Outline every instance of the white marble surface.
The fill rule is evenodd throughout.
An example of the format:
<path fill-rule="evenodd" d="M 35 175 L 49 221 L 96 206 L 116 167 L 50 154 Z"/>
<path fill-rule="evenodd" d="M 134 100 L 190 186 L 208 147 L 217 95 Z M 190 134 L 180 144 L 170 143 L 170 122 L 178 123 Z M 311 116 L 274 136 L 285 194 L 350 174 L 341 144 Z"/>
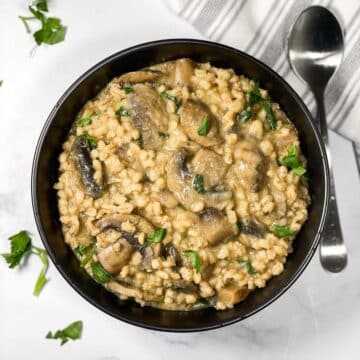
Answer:
<path fill-rule="evenodd" d="M 342 274 L 332 275 L 322 271 L 317 255 L 296 284 L 274 304 L 251 318 L 223 329 L 194 334 L 172 334 L 149 331 L 125 324 L 102 313 L 90 305 L 71 289 L 51 265 L 49 272 L 50 281 L 39 298 L 32 297 L 31 293 L 40 264 L 32 258 L 23 270 L 10 270 L 0 260 L 0 359 L 101 359 L 105 360 L 148 359 L 279 359 L 359 359 L 360 309 L 360 188 L 351 143 L 331 133 L 332 147 L 341 218 L 350 256 L 348 268 Z M 174 37 L 199 37 L 195 30 L 170 14 L 160 1 L 142 1 L 50 0 L 53 14 L 62 18 L 69 28 L 65 43 L 51 47 L 39 49 L 30 57 L 33 41 L 26 34 L 16 15 L 26 13 L 27 0 L 2 1 L 0 3 L 0 79 L 5 80 L 0 90 L 0 253 L 8 250 L 7 237 L 23 228 L 32 232 L 35 243 L 40 244 L 32 213 L 30 194 L 30 171 L 35 144 L 44 122 L 55 102 L 72 81 L 92 65 L 115 51 L 143 41 Z M 79 319 L 85 321 L 82 341 L 68 343 L 64 347 L 44 338 L 48 330 L 55 330 Z"/>

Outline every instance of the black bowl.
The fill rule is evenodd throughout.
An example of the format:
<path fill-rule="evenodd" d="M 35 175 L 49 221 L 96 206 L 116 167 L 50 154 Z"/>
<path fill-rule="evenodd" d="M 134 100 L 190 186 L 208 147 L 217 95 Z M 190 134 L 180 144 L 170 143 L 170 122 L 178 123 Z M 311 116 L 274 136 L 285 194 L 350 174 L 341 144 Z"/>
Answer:
<path fill-rule="evenodd" d="M 303 102 L 290 86 L 278 75 L 264 64 L 246 54 L 235 49 L 218 44 L 204 41 L 184 39 L 176 39 L 145 43 L 119 52 L 102 61 L 89 70 L 73 83 L 56 104 L 45 124 L 38 142 L 34 158 L 32 174 L 32 202 L 37 226 L 43 242 L 54 264 L 69 284 L 82 296 L 92 304 L 111 316 L 132 324 L 146 328 L 168 331 L 182 332 L 206 330 L 228 325 L 241 320 L 259 311 L 271 303 L 286 291 L 302 273 L 316 250 L 327 210 L 328 194 L 328 167 L 323 144 L 309 112 Z M 218 311 L 207 309 L 188 312 L 170 312 L 147 307 L 142 307 L 131 301 L 123 302 L 95 282 L 81 269 L 77 260 L 68 246 L 64 243 L 59 220 L 56 192 L 53 188 L 58 176 L 58 157 L 75 116 L 86 101 L 92 98 L 114 77 L 126 72 L 135 70 L 164 61 L 182 57 L 188 57 L 201 62 L 209 62 L 218 67 L 232 68 L 238 73 L 259 81 L 262 87 L 268 89 L 273 99 L 279 103 L 298 130 L 303 151 L 308 160 L 308 169 L 310 176 L 310 190 L 312 201 L 309 211 L 309 218 L 302 228 L 295 241 L 295 251 L 289 256 L 283 273 L 269 281 L 266 287 L 252 292 L 245 301 L 226 311 Z"/>

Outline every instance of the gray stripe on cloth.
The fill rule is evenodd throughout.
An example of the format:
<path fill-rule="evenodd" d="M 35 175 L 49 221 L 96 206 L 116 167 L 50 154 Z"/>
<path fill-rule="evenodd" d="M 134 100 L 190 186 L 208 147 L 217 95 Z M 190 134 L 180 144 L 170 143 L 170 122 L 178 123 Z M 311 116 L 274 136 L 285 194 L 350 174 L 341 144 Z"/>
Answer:
<path fill-rule="evenodd" d="M 259 41 L 261 44 L 265 36 L 266 38 L 268 23 L 270 27 L 274 22 L 278 21 L 277 20 L 277 16 L 279 11 L 280 11 L 284 8 L 286 4 L 286 0 L 281 0 L 277 2 L 276 1 L 275 7 L 270 7 L 264 18 L 264 20 L 259 26 L 253 37 L 246 48 L 245 51 L 251 54 L 257 54 L 255 53 L 257 52 L 253 51 L 253 48 Z M 272 22 L 269 24 L 270 20 Z"/>
<path fill-rule="evenodd" d="M 218 17 L 221 12 L 221 9 L 225 6 L 225 2 L 221 0 L 209 0 L 202 9 L 198 16 L 192 23 L 195 27 L 201 31 L 201 32 L 206 33 L 209 28 L 217 17 Z"/>
<path fill-rule="evenodd" d="M 219 29 L 215 29 L 211 36 L 214 36 L 215 41 L 220 41 L 228 29 L 234 22 L 238 15 L 247 3 L 247 0 L 243 0 L 240 2 L 241 1 L 237 1 L 237 8 L 233 8 L 228 11 L 233 11 L 233 13 L 228 19 L 227 23 L 223 24 L 222 25 L 223 28 L 218 35 L 215 35 L 216 30 L 218 30 Z"/>

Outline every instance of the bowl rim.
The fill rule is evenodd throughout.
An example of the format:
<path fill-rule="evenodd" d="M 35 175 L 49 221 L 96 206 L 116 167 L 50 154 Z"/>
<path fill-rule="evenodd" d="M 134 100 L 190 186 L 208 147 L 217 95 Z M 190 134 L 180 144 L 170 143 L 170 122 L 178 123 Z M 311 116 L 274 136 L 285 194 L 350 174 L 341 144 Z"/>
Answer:
<path fill-rule="evenodd" d="M 257 313 L 265 308 L 275 301 L 288 290 L 305 270 L 317 249 L 324 226 L 328 210 L 329 194 L 329 167 L 324 144 L 319 131 L 314 122 L 311 114 L 302 100 L 293 88 L 288 83 L 288 82 L 272 69 L 261 61 L 242 51 L 232 47 L 211 41 L 188 38 L 169 38 L 171 39 L 156 40 L 138 44 L 116 52 L 98 62 L 83 73 L 65 90 L 51 111 L 44 124 L 38 139 L 35 150 L 32 164 L 31 179 L 31 194 L 33 211 L 37 228 L 41 239 L 47 251 L 52 262 L 65 280 L 81 297 L 101 311 L 113 317 L 126 323 L 147 329 L 168 332 L 180 333 L 189 332 L 197 332 L 216 329 L 236 323 L 249 317 Z M 119 57 L 126 55 L 134 51 L 149 48 L 166 45 L 173 45 L 176 44 L 185 44 L 193 46 L 200 45 L 206 45 L 215 48 L 219 48 L 226 51 L 245 58 L 250 61 L 256 63 L 259 67 L 275 76 L 282 84 L 287 93 L 294 99 L 303 112 L 315 136 L 316 144 L 320 150 L 320 156 L 322 160 L 322 165 L 324 173 L 324 203 L 318 228 L 310 250 L 300 265 L 289 280 L 276 294 L 263 304 L 248 313 L 244 315 L 235 317 L 230 320 L 219 322 L 218 324 L 203 326 L 196 326 L 192 328 L 175 328 L 145 324 L 140 321 L 130 320 L 109 310 L 92 299 L 80 288 L 75 285 L 70 277 L 62 268 L 58 262 L 55 254 L 49 244 L 43 227 L 39 212 L 39 202 L 37 190 L 39 164 L 39 159 L 42 147 L 51 125 L 58 110 L 75 89 L 88 77 L 103 66 Z"/>

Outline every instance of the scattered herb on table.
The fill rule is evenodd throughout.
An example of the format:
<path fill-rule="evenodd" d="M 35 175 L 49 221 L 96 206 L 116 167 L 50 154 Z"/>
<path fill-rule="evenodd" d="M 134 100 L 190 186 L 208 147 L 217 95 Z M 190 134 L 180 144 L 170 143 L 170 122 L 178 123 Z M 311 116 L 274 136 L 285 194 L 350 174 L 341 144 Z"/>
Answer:
<path fill-rule="evenodd" d="M 27 33 L 31 33 L 31 29 L 27 21 L 38 20 L 41 25 L 40 29 L 33 33 L 33 36 L 36 42 L 39 46 L 44 43 L 44 44 L 53 45 L 63 41 L 65 39 L 66 31 L 66 27 L 61 24 L 61 20 L 59 18 L 51 17 L 47 17 L 44 13 L 48 11 L 48 6 L 46 0 L 36 0 L 28 7 L 30 12 L 33 16 L 19 16 L 19 18 L 23 23 L 25 27 Z"/>
<path fill-rule="evenodd" d="M 117 115 L 126 117 L 130 117 L 130 113 L 128 109 L 127 109 L 122 106 L 116 111 L 116 113 Z"/>
<path fill-rule="evenodd" d="M 195 190 L 196 191 L 200 194 L 201 194 L 205 193 L 204 182 L 203 176 L 198 174 L 197 173 L 194 177 L 192 184 L 192 186 Z"/>
<path fill-rule="evenodd" d="M 167 231 L 165 228 L 157 228 L 154 232 L 148 235 L 146 239 L 146 243 L 149 244 L 159 243 L 165 238 Z"/>
<path fill-rule="evenodd" d="M 104 284 L 110 281 L 112 277 L 111 276 L 103 267 L 100 263 L 96 262 L 91 264 L 91 268 L 93 277 L 96 282 L 100 284 Z"/>
<path fill-rule="evenodd" d="M 277 236 L 282 237 L 290 237 L 295 235 L 294 233 L 288 226 L 274 225 L 273 227 L 272 225 L 271 232 L 273 233 Z"/>
<path fill-rule="evenodd" d="M 211 122 L 208 116 L 204 116 L 204 117 L 200 123 L 198 128 L 197 132 L 199 136 L 206 136 L 209 132 L 211 128 Z"/>
<path fill-rule="evenodd" d="M 83 322 L 81 321 L 77 321 L 70 324 L 70 325 L 65 328 L 61 330 L 57 330 L 53 335 L 51 331 L 49 331 L 46 336 L 46 339 L 60 339 L 61 341 L 61 346 L 62 346 L 67 342 L 70 340 L 77 340 L 81 338 L 81 336 L 83 328 Z"/>
<path fill-rule="evenodd" d="M 176 113 L 179 109 L 181 105 L 181 100 L 175 96 L 174 96 L 170 94 L 166 91 L 164 91 L 160 94 L 166 99 L 172 101 L 175 105 L 175 111 Z"/>
<path fill-rule="evenodd" d="M 0 80 L 0 88 L 3 84 L 3 80 Z"/>
<path fill-rule="evenodd" d="M 194 269 L 198 272 L 200 271 L 201 267 L 201 261 L 200 257 L 196 251 L 191 250 L 187 250 L 183 252 L 183 255 L 188 258 L 192 265 Z"/>
<path fill-rule="evenodd" d="M 31 239 L 26 231 L 23 230 L 18 233 L 8 238 L 10 239 L 11 245 L 11 252 L 3 254 L 2 255 L 8 264 L 10 268 L 14 268 L 21 265 L 22 259 L 24 259 L 31 254 L 35 255 L 39 257 L 43 265 L 39 275 L 35 284 L 33 293 L 36 297 L 39 294 L 48 280 L 46 277 L 46 273 L 49 265 L 48 260 L 47 253 L 45 250 L 33 245 L 32 244 Z"/>
<path fill-rule="evenodd" d="M 306 170 L 303 165 L 300 161 L 297 156 L 297 149 L 295 145 L 291 145 L 288 149 L 288 154 L 284 157 L 281 159 L 280 163 L 288 168 L 293 170 L 296 175 L 300 176 L 305 175 L 306 171 Z"/>

